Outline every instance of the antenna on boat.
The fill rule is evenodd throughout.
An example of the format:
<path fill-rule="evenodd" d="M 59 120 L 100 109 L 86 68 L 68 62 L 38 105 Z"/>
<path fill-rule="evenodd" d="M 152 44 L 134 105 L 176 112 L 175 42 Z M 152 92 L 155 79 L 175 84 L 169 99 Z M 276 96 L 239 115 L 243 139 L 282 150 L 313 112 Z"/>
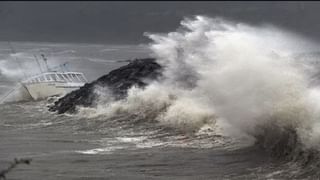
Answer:
<path fill-rule="evenodd" d="M 62 63 L 62 67 L 67 71 L 69 71 L 68 66 L 67 68 L 68 62 L 67 62 L 63 64 Z"/>
<path fill-rule="evenodd" d="M 41 54 L 43 60 L 44 60 L 47 70 L 48 72 L 49 70 L 49 68 L 47 62 L 47 58 L 43 55 L 45 54 Z"/>
<path fill-rule="evenodd" d="M 37 63 L 39 67 L 41 73 L 43 73 L 41 66 L 36 55 L 32 55 L 34 56 Z"/>

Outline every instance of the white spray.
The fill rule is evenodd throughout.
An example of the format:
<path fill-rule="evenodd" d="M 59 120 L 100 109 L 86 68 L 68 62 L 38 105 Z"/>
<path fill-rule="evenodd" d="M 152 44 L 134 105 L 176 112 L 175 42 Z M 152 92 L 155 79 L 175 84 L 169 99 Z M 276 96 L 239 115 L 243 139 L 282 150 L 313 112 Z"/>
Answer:
<path fill-rule="evenodd" d="M 142 90 L 134 87 L 129 90 L 127 99 L 108 104 L 106 108 L 101 106 L 97 112 L 112 115 L 120 112 L 133 113 L 150 120 L 155 120 L 163 124 L 187 130 L 197 130 L 206 125 L 214 126 L 227 124 L 224 130 L 226 134 L 233 134 L 239 132 L 250 134 L 254 134 L 257 126 L 273 122 L 279 126 L 289 126 L 297 130 L 301 139 L 309 146 L 317 145 L 320 134 L 320 92 L 317 87 L 309 88 L 308 75 L 302 67 L 292 57 L 296 54 L 301 52 L 316 51 L 316 44 L 306 40 L 290 32 L 286 32 L 269 25 L 254 27 L 244 24 L 231 22 L 218 18 L 214 19 L 197 15 L 194 19 L 186 19 L 181 22 L 182 27 L 176 32 L 165 34 L 147 34 L 154 42 L 150 45 L 153 55 L 164 68 L 164 80 L 160 82 L 154 82 Z"/>

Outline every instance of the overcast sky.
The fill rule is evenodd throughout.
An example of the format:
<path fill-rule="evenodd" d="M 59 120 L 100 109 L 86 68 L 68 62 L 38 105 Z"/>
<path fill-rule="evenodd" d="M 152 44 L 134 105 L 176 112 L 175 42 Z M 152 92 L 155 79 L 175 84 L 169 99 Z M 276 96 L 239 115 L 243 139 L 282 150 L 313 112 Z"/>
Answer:
<path fill-rule="evenodd" d="M 0 2 L 0 41 L 34 41 L 57 42 L 78 42 L 120 44 L 128 43 L 133 44 L 147 42 L 147 38 L 143 37 L 143 32 L 167 32 L 175 30 L 183 17 L 195 15 L 199 14 L 211 16 L 220 16 L 251 23 L 263 23 L 267 22 L 284 27 L 315 39 L 320 39 L 320 2 L 222 2 L 115 2 L 71 2 L 16 2 Z"/>

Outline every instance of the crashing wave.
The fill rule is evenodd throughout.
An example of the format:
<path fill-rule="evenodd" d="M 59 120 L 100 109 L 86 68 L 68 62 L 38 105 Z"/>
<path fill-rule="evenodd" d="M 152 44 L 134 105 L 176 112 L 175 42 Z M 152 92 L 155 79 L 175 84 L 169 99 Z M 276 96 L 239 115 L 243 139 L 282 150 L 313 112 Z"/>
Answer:
<path fill-rule="evenodd" d="M 211 18 L 197 15 L 194 19 L 186 19 L 181 22 L 181 27 L 177 31 L 166 34 L 145 34 L 154 41 L 149 45 L 157 62 L 162 68 L 162 78 L 149 82 L 142 88 L 133 84 L 126 86 L 125 97 L 119 100 L 109 99 L 101 101 L 101 97 L 110 95 L 107 90 L 99 90 L 100 98 L 95 98 L 97 103 L 94 108 L 80 108 L 78 112 L 84 115 L 96 115 L 110 117 L 120 114 L 130 114 L 145 121 L 149 121 L 195 133 L 204 126 L 217 127 L 224 130 L 222 135 L 236 137 L 244 135 L 256 138 L 256 143 L 268 150 L 274 155 L 280 157 L 286 157 L 291 160 L 300 159 L 304 163 L 310 163 L 318 152 L 320 136 L 320 89 L 315 85 L 310 83 L 310 77 L 314 77 L 316 67 L 310 69 L 310 65 L 306 67 L 300 57 L 298 62 L 295 58 L 297 53 L 305 53 L 317 51 L 316 44 L 290 32 L 282 30 L 270 25 L 253 26 L 241 23 L 237 23 L 218 18 Z M 73 93 L 67 96 L 72 97 L 67 103 L 73 103 L 72 107 L 78 104 L 70 100 L 80 98 Z"/>

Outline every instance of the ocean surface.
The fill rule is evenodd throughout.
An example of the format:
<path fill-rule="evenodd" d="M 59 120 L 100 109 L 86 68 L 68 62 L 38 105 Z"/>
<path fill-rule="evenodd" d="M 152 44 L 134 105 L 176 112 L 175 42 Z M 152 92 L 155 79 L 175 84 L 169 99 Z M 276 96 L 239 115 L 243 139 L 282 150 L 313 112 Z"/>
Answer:
<path fill-rule="evenodd" d="M 47 180 L 113 179 L 126 180 L 155 179 L 159 180 L 238 179 L 319 179 L 320 119 L 319 56 L 320 49 L 317 43 L 290 32 L 269 25 L 253 26 L 212 18 L 198 16 L 194 19 L 186 19 L 181 22 L 182 27 L 179 31 L 166 34 L 146 34 L 153 42 L 148 45 L 112 45 L 11 42 L 14 53 L 7 42 L 0 42 L 0 96 L 16 86 L 18 81 L 27 76 L 38 73 L 46 68 L 42 62 L 40 54 L 46 54 L 50 68 L 67 61 L 69 70 L 83 72 L 90 81 L 128 63 L 122 60 L 154 56 L 164 68 L 162 81 L 152 82 L 144 89 L 134 87 L 129 90 L 127 98 L 117 101 L 112 99 L 105 89 L 97 88 L 99 96 L 95 107 L 84 108 L 78 107 L 79 112 L 75 114 L 58 114 L 47 111 L 49 102 L 45 100 L 34 102 L 25 99 L 24 95 L 15 94 L 12 102 L 0 104 L 0 170 L 6 169 L 15 158 L 32 158 L 31 165 L 20 164 L 7 174 L 7 179 L 18 180 Z M 35 59 L 34 54 L 41 63 L 39 68 Z"/>
<path fill-rule="evenodd" d="M 285 172 L 290 164 L 274 159 L 257 147 L 247 146 L 238 147 L 238 145 L 227 139 L 212 135 L 187 135 L 183 133 L 149 123 L 140 123 L 133 120 L 129 117 L 120 117 L 111 119 L 97 118 L 84 118 L 53 114 L 48 112 L 46 108 L 46 102 L 29 102 L 0 105 L 1 120 L 0 127 L 0 159 L 1 169 L 8 167 L 14 158 L 32 158 L 31 165 L 21 164 L 7 175 L 7 179 L 67 179 L 200 179 L 266 179 L 292 177 Z"/>

